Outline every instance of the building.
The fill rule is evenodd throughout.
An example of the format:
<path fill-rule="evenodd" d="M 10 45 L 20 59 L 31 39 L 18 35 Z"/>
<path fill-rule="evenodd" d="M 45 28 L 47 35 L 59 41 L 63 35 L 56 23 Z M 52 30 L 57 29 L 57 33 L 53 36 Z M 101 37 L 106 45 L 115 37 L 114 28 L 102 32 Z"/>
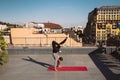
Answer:
<path fill-rule="evenodd" d="M 84 30 L 84 27 L 82 26 L 75 26 L 77 27 L 73 27 L 71 28 L 75 31 L 81 30 L 82 34 Z"/>
<path fill-rule="evenodd" d="M 7 28 L 7 25 L 4 25 L 0 24 L 0 30 L 3 30 Z"/>
<path fill-rule="evenodd" d="M 38 30 L 35 32 L 44 33 L 62 33 L 62 28 L 63 30 L 62 26 L 61 26 L 58 24 L 48 22 L 44 23 L 33 22 L 29 22 L 26 26 L 26 27 L 35 28 Z"/>
<path fill-rule="evenodd" d="M 118 26 L 120 23 L 120 6 L 103 6 L 99 8 L 96 8 L 92 11 L 90 12 L 88 16 L 88 20 L 85 30 L 84 30 L 86 35 L 89 37 L 91 37 L 91 41 L 90 39 L 91 43 L 93 41 L 94 43 L 98 43 L 100 41 L 105 44 L 107 39 L 110 35 L 118 35 Z"/>
<path fill-rule="evenodd" d="M 75 35 L 76 35 L 76 39 L 78 42 L 82 42 L 83 33 L 84 29 L 84 27 L 80 26 L 76 26 L 78 27 L 73 27 L 72 29 Z"/>

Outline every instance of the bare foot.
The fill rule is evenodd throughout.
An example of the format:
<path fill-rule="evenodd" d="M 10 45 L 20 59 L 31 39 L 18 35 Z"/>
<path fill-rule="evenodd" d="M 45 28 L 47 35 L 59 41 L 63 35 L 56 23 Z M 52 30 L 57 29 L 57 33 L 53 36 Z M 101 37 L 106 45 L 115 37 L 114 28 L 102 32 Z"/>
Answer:
<path fill-rule="evenodd" d="M 58 71 L 56 66 L 54 69 L 56 71 Z"/>
<path fill-rule="evenodd" d="M 56 68 L 55 71 L 58 71 Z"/>
<path fill-rule="evenodd" d="M 61 67 L 63 66 L 59 66 L 57 67 Z"/>

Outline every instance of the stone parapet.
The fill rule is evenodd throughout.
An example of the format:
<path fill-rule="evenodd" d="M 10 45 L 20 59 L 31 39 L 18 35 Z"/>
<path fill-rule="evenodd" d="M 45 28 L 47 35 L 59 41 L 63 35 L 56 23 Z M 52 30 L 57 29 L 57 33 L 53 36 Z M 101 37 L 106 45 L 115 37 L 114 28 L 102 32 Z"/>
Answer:
<path fill-rule="evenodd" d="M 62 46 L 66 46 L 75 47 L 73 46 L 77 47 L 75 46 L 79 47 L 82 47 L 82 42 L 77 42 L 73 39 L 71 38 L 67 35 L 62 33 L 63 34 L 35 34 L 34 31 L 35 33 L 35 29 L 33 28 L 11 28 L 11 40 L 13 45 L 16 46 L 51 46 L 52 41 L 54 40 L 58 42 L 58 43 L 62 41 L 65 37 L 69 37 L 68 38 L 64 45 Z"/>

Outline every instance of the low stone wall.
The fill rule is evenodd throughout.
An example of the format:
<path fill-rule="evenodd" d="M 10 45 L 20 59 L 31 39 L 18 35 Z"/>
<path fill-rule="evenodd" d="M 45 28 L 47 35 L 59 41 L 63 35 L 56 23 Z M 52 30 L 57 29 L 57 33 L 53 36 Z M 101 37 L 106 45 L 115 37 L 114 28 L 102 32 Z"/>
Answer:
<path fill-rule="evenodd" d="M 78 42 L 77 42 L 68 36 L 69 35 L 63 34 L 35 34 L 35 29 L 33 28 L 12 28 L 11 30 L 11 34 L 12 44 L 15 46 L 51 46 L 52 41 L 54 40 L 58 42 L 58 43 L 65 39 L 65 37 L 69 37 L 68 38 L 64 45 L 62 46 L 72 46 L 70 47 L 76 46 L 81 47 L 82 45 L 82 43 Z"/>
<path fill-rule="evenodd" d="M 52 52 L 52 47 L 11 47 L 7 49 L 9 54 L 9 55 L 16 54 L 51 54 Z M 61 49 L 62 53 L 60 54 L 94 54 L 99 53 L 100 54 L 104 52 L 99 51 L 95 51 L 99 48 L 97 47 L 61 47 Z M 110 54 L 114 51 L 115 51 L 116 48 L 114 47 L 106 47 L 106 54 Z"/>
<path fill-rule="evenodd" d="M 26 55 L 24 54 L 52 54 L 52 47 L 48 47 L 42 48 L 44 47 L 40 48 L 41 47 L 34 48 L 36 47 L 32 48 L 34 47 L 28 48 L 30 47 L 26 48 L 28 47 L 25 48 L 19 47 L 11 47 L 13 48 L 8 48 L 8 51 L 9 55 L 17 54 L 17 55 L 22 54 Z M 75 48 L 71 47 L 61 47 L 62 54 L 61 52 L 62 56 L 64 54 L 88 54 L 93 51 L 97 49 L 98 48 L 88 48 L 74 47 Z"/>

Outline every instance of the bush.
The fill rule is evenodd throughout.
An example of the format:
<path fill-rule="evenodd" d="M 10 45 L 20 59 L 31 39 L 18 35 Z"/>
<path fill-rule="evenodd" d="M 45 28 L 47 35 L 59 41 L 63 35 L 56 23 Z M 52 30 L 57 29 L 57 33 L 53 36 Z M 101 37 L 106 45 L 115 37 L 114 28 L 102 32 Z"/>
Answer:
<path fill-rule="evenodd" d="M 2 65 L 8 62 L 8 53 L 6 49 L 7 45 L 2 35 L 2 31 L 0 31 L 0 64 Z"/>

